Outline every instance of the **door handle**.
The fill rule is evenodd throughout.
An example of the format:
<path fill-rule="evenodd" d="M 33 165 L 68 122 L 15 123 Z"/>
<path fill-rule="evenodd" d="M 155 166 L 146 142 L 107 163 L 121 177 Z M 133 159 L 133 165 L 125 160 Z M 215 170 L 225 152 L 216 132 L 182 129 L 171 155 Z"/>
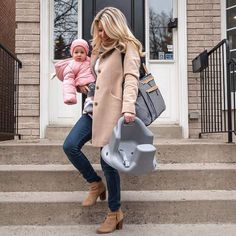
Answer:
<path fill-rule="evenodd" d="M 178 26 L 178 18 L 170 18 L 169 22 L 168 23 L 168 32 L 171 32 L 173 28 L 177 28 Z"/>

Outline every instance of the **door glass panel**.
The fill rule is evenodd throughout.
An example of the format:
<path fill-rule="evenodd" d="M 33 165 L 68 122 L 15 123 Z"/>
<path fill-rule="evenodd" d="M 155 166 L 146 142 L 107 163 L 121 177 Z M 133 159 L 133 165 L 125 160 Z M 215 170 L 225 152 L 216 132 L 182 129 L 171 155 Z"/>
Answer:
<path fill-rule="evenodd" d="M 150 56 L 150 60 L 173 60 L 173 35 L 172 30 L 168 31 L 168 25 L 169 21 L 173 18 L 173 4 L 172 0 L 150 0 L 148 1 L 149 5 L 149 40 Z"/>
<path fill-rule="evenodd" d="M 227 7 L 230 7 L 236 5 L 236 0 L 227 0 Z"/>
<path fill-rule="evenodd" d="M 54 59 L 62 59 L 70 57 L 70 53 L 69 49 L 70 45 L 75 38 L 76 40 L 78 33 L 78 0 L 54 0 L 54 33 L 53 37 L 54 41 Z"/>

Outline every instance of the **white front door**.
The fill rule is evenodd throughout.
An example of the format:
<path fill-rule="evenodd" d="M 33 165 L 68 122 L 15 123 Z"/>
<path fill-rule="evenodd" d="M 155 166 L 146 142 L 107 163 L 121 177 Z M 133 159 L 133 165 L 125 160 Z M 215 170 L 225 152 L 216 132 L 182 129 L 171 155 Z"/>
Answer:
<path fill-rule="evenodd" d="M 146 60 L 149 70 L 153 75 L 160 90 L 165 100 L 166 104 L 166 109 L 161 116 L 157 119 L 156 124 L 160 123 L 169 124 L 179 124 L 179 118 L 178 116 L 179 112 L 179 102 L 178 79 L 178 59 L 177 52 L 178 54 L 177 45 L 177 28 L 174 28 L 168 31 L 168 24 L 171 19 L 177 18 L 177 0 L 148 0 L 146 8 L 147 22 L 146 26 L 147 30 L 146 35 Z"/>

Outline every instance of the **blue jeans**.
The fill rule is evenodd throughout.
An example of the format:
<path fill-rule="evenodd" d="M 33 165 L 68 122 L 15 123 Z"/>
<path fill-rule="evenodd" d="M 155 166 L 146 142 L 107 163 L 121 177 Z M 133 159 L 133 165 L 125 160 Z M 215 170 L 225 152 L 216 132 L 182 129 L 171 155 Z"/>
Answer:
<path fill-rule="evenodd" d="M 96 172 L 89 161 L 86 157 L 81 150 L 85 143 L 91 139 L 92 135 L 92 118 L 84 113 L 74 126 L 65 140 L 63 146 L 64 151 L 70 161 L 75 167 L 89 183 L 96 182 L 100 182 L 101 178 Z M 108 204 L 111 211 L 115 211 L 119 209 L 121 204 L 120 203 L 120 179 L 118 171 L 110 166 L 101 158 L 101 164 L 106 180 L 107 184 L 108 196 Z"/>

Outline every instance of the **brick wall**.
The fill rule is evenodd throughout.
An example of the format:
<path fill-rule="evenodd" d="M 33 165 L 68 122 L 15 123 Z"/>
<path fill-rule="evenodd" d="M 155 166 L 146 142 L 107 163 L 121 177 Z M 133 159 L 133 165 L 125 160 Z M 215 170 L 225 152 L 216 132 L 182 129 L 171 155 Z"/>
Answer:
<path fill-rule="evenodd" d="M 40 53 L 40 0 L 16 0 L 16 21 L 17 25 L 16 34 L 16 53 L 19 59 L 22 61 L 23 65 L 22 69 L 20 71 L 20 77 L 19 120 L 19 132 L 22 136 L 23 139 L 32 139 L 39 138 L 39 128 L 40 124 L 39 117 L 39 109 L 40 95 L 39 91 L 40 89 L 39 85 L 40 79 L 39 69 Z"/>
<path fill-rule="evenodd" d="M 15 51 L 15 0 L 1 0 L 0 7 L 0 42 L 12 52 L 14 53 Z"/>
<path fill-rule="evenodd" d="M 201 52 L 205 49 L 210 49 L 216 45 L 221 39 L 221 11 L 220 0 L 187 0 L 187 21 L 188 55 L 188 85 L 189 107 L 189 113 L 194 112 L 200 112 L 200 80 L 199 73 L 195 74 L 192 73 L 192 60 Z M 189 120 L 189 129 L 191 138 L 197 138 L 200 131 L 200 119 L 196 120 Z"/>

